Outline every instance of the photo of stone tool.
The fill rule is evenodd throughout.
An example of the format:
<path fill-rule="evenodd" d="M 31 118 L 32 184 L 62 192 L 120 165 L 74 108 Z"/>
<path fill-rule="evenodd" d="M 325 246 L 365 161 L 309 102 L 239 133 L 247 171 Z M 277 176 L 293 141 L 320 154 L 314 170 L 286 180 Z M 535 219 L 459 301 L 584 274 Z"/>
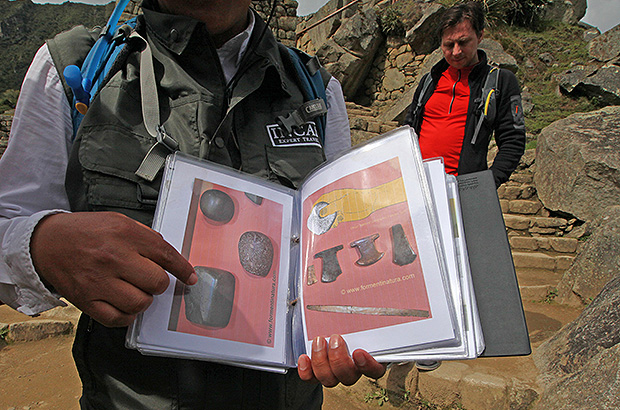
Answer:
<path fill-rule="evenodd" d="M 260 196 L 253 194 L 245 192 L 246 197 L 252 201 L 254 203 L 259 206 L 262 204 L 263 200 L 264 199 Z"/>
<path fill-rule="evenodd" d="M 315 201 L 307 221 L 307 227 L 314 235 L 321 235 L 336 227 L 339 223 L 360 220 L 366 218 L 375 211 L 407 201 L 402 177 L 372 188 L 364 189 L 338 189 L 324 194 Z"/>
<path fill-rule="evenodd" d="M 402 266 L 412 263 L 416 259 L 416 255 L 411 246 L 406 236 L 403 228 L 401 224 L 395 224 L 390 229 L 390 233 L 392 245 L 392 259 L 395 264 Z"/>
<path fill-rule="evenodd" d="M 219 269 L 201 266 L 195 266 L 195 270 L 198 277 L 198 282 L 192 286 L 186 286 L 184 290 L 185 314 L 187 319 L 194 324 L 215 328 L 223 328 L 228 325 L 231 317 L 234 302 L 235 288 L 235 278 L 233 274 L 227 271 Z"/>
<path fill-rule="evenodd" d="M 393 316 L 416 317 L 428 318 L 430 314 L 428 310 L 410 309 L 405 309 L 382 307 L 366 307 L 342 305 L 306 305 L 307 309 L 320 312 L 330 312 L 335 313 L 356 314 L 386 316 Z"/>
<path fill-rule="evenodd" d="M 201 194 L 199 205 L 201 211 L 205 217 L 213 221 L 225 224 L 229 222 L 233 217 L 235 212 L 235 207 L 232 198 L 226 193 L 217 189 L 209 189 Z"/>
<path fill-rule="evenodd" d="M 253 275 L 261 277 L 265 277 L 270 273 L 274 255 L 274 250 L 273 245 L 269 237 L 260 232 L 253 231 L 249 231 L 242 234 L 238 242 L 238 252 L 240 262 L 245 271 Z"/>
<path fill-rule="evenodd" d="M 322 259 L 321 282 L 325 283 L 329 283 L 333 282 L 342 274 L 342 270 L 338 261 L 337 252 L 343 249 L 343 245 L 339 245 L 320 252 L 314 255 L 314 259 L 318 258 Z"/>

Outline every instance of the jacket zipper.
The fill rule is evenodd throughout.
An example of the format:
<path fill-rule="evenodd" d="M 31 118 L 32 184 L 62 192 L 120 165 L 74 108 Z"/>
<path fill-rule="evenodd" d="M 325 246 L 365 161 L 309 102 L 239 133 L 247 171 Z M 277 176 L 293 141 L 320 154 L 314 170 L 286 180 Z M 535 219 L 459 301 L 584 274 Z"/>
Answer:
<path fill-rule="evenodd" d="M 456 94 L 456 87 L 461 78 L 461 70 L 458 70 L 458 77 L 456 81 L 453 85 L 452 90 L 452 97 L 449 108 L 449 112 L 447 113 L 451 114 L 452 112 L 453 104 L 455 100 Z"/>

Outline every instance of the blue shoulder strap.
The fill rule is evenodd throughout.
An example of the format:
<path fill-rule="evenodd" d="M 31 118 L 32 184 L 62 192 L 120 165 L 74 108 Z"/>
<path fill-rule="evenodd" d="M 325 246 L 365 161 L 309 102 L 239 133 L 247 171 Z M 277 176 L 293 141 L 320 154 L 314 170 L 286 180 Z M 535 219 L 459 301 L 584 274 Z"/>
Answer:
<path fill-rule="evenodd" d="M 71 87 L 74 96 L 72 108 L 73 132 L 74 137 L 92 99 L 101 86 L 104 79 L 124 46 L 129 33 L 136 23 L 135 17 L 122 25 L 117 24 L 121 15 L 130 0 L 120 0 L 117 4 L 106 25 L 103 29 L 99 37 L 87 55 L 81 68 L 74 65 L 69 65 L 64 69 L 63 74 L 67 83 Z"/>

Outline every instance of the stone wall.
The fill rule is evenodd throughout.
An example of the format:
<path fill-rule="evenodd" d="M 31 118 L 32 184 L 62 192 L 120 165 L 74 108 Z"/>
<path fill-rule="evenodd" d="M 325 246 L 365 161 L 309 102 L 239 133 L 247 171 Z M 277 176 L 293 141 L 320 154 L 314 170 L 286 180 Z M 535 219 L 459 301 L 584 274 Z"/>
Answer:
<path fill-rule="evenodd" d="M 377 54 L 372 67 L 362 89 L 362 94 L 358 96 L 358 102 L 364 105 L 371 105 L 374 107 L 379 108 L 393 101 L 399 100 L 402 97 L 405 90 L 413 87 L 422 62 L 427 55 L 416 55 L 409 44 L 403 39 L 390 37 L 382 46 Z"/>
<path fill-rule="evenodd" d="M 275 13 L 270 24 L 270 26 L 275 36 L 284 44 L 288 46 L 294 46 L 296 37 L 295 32 L 298 20 L 297 13 L 298 2 L 294 0 L 282 0 L 276 6 Z M 271 9 L 271 0 L 253 0 L 252 5 L 259 14 L 266 21 Z M 121 20 L 126 20 L 138 14 L 140 10 L 141 0 L 131 0 L 126 8 Z"/>

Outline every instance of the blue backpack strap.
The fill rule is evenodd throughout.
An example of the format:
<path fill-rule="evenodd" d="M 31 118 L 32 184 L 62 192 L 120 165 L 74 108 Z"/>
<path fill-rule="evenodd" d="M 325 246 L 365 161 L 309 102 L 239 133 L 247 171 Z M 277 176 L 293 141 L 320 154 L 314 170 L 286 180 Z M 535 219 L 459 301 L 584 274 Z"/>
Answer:
<path fill-rule="evenodd" d="M 72 114 L 74 138 L 85 113 L 94 96 L 100 88 L 114 62 L 126 44 L 126 40 L 136 23 L 136 17 L 121 25 L 117 24 L 121 15 L 130 0 L 120 0 L 116 6 L 106 25 L 95 43 L 88 53 L 80 68 L 74 65 L 69 65 L 62 71 L 66 82 L 73 92 Z"/>
<path fill-rule="evenodd" d="M 322 69 L 316 57 L 312 57 L 298 49 L 282 46 L 286 51 L 295 70 L 306 102 L 297 110 L 291 113 L 287 116 L 278 118 L 279 125 L 284 128 L 287 132 L 291 132 L 292 128 L 312 120 L 316 123 L 318 132 L 322 143 L 324 144 L 326 123 L 327 106 L 326 87 L 331 77 L 326 71 Z"/>

